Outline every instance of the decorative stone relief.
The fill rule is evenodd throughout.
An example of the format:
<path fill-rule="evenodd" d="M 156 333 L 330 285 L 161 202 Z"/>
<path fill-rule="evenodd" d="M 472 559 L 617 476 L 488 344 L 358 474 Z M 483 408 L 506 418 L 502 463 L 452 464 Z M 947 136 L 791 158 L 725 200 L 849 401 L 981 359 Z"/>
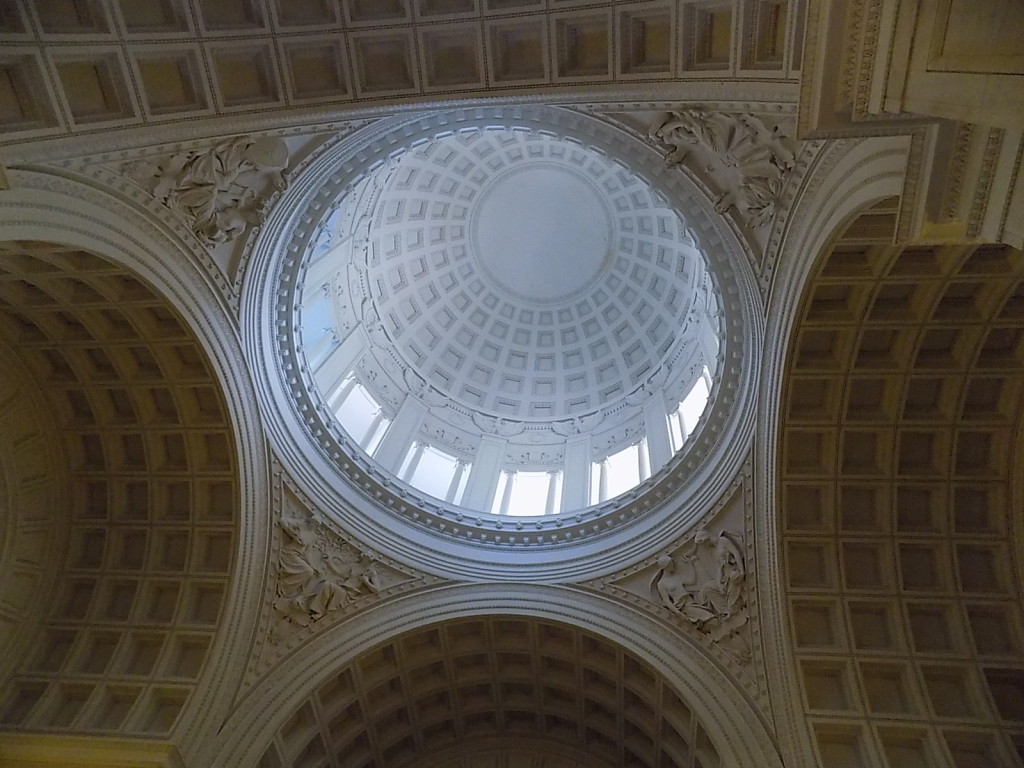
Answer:
<path fill-rule="evenodd" d="M 326 544 L 311 519 L 290 514 L 279 521 L 279 526 L 283 534 L 279 562 L 277 597 L 274 604 L 276 610 L 291 621 L 304 626 L 366 594 L 379 592 L 383 584 L 381 577 L 371 557 L 365 553 L 360 553 L 346 543 Z"/>
<path fill-rule="evenodd" d="M 666 164 L 673 168 L 687 161 L 709 174 L 720 189 L 715 201 L 715 209 L 720 215 L 734 207 L 752 228 L 761 228 L 772 219 L 787 175 L 795 165 L 794 143 L 782 125 L 769 126 L 753 114 L 732 114 L 695 108 L 663 113 L 653 120 L 648 129 L 648 138 L 666 150 Z"/>
<path fill-rule="evenodd" d="M 251 685 L 281 659 L 322 631 L 390 598 L 443 581 L 372 551 L 340 530 L 330 516 L 317 509 L 292 483 L 280 466 L 275 463 L 272 493 L 272 549 L 268 559 L 269 576 L 266 582 L 258 635 L 247 666 L 243 688 Z"/>
<path fill-rule="evenodd" d="M 595 431 L 604 418 L 604 413 L 599 411 L 581 416 L 574 416 L 567 419 L 551 422 L 550 429 L 558 435 L 565 437 L 570 437 L 581 434 L 586 434 Z"/>
<path fill-rule="evenodd" d="M 311 625 L 327 616 L 356 607 L 368 597 L 379 595 L 384 589 L 409 579 L 406 575 L 386 566 L 371 554 L 358 548 L 336 534 L 312 512 L 295 503 L 285 503 L 277 523 L 280 539 L 273 607 L 273 624 L 271 628 L 271 641 L 281 641 L 294 632 Z"/>
<path fill-rule="evenodd" d="M 243 136 L 228 140 L 208 149 L 179 152 L 158 160 L 142 160 L 131 163 L 125 169 L 126 173 L 174 212 L 185 220 L 195 235 L 203 242 L 211 245 L 235 240 L 248 226 L 261 222 L 270 194 L 285 189 L 286 181 L 282 172 L 288 165 L 289 151 L 283 140 L 271 137 L 257 138 Z"/>
<path fill-rule="evenodd" d="M 757 582 L 753 548 L 749 545 L 753 522 L 753 492 L 751 486 L 751 465 L 748 461 L 732 485 L 709 509 L 699 525 L 661 551 L 611 576 L 588 582 L 587 586 L 652 611 L 674 624 L 687 639 L 704 648 L 729 669 L 752 694 L 768 703 L 767 692 L 763 685 L 763 659 L 759 642 Z"/>
<path fill-rule="evenodd" d="M 445 427 L 443 421 L 430 421 L 424 425 L 423 433 L 427 438 L 450 448 L 455 451 L 457 455 L 473 455 L 478 447 L 477 443 L 471 440 L 466 436 L 461 435 L 454 429 Z"/>
<path fill-rule="evenodd" d="M 659 569 L 651 583 L 651 592 L 665 607 L 684 618 L 714 640 L 743 644 L 737 649 L 741 658 L 749 657 L 749 650 L 738 632 L 747 622 L 745 584 L 746 570 L 741 533 L 724 530 L 716 536 L 701 528 L 689 542 L 673 553 L 662 556 L 658 561 Z"/>

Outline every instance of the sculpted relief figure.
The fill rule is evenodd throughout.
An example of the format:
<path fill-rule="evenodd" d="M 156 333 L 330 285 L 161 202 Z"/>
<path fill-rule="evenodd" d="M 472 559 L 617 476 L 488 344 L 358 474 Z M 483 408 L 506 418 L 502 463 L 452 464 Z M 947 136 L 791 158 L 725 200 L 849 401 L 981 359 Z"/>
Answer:
<path fill-rule="evenodd" d="M 287 622 L 305 626 L 365 595 L 379 592 L 384 586 L 382 578 L 372 558 L 367 553 L 360 553 L 345 542 L 329 542 L 312 518 L 288 511 L 280 519 L 281 537 L 277 591 L 274 607 Z"/>
<path fill-rule="evenodd" d="M 715 212 L 724 213 L 733 207 L 755 228 L 763 226 L 772 218 L 787 174 L 795 166 L 795 156 L 786 133 L 778 125 L 770 128 L 758 117 L 748 114 L 731 114 L 691 108 L 659 115 L 648 128 L 648 139 L 664 148 L 666 164 L 671 167 L 680 166 L 692 152 L 724 189 L 715 200 Z"/>
<path fill-rule="evenodd" d="M 659 559 L 658 564 L 661 568 L 654 582 L 659 598 L 664 605 L 698 626 L 713 619 L 715 614 L 697 601 L 701 587 L 692 555 L 680 557 L 681 565 L 677 565 L 677 559 L 667 555 Z"/>
<path fill-rule="evenodd" d="M 134 164 L 129 171 L 155 198 L 183 217 L 199 239 L 208 244 L 228 242 L 239 235 L 251 224 L 258 223 L 270 190 L 283 190 L 287 184 L 282 173 L 288 164 L 289 150 L 282 139 L 269 137 L 261 138 L 237 137 L 205 150 L 192 150 L 175 154 L 157 162 L 146 161 Z"/>
<path fill-rule="evenodd" d="M 647 132 L 650 139 L 666 145 L 670 148 L 666 156 L 666 164 L 672 167 L 680 165 L 692 149 L 699 146 L 722 157 L 726 165 L 735 165 L 735 158 L 730 153 L 735 131 L 735 123 L 733 117 L 720 113 L 711 113 L 696 109 L 684 109 L 676 112 L 665 113 L 652 124 Z"/>
<path fill-rule="evenodd" d="M 702 528 L 691 542 L 673 555 L 663 555 L 658 562 L 659 569 L 651 585 L 663 605 L 686 619 L 702 630 L 732 634 L 746 622 L 743 583 L 746 574 L 741 542 L 737 533 L 723 532 L 715 536 Z"/>

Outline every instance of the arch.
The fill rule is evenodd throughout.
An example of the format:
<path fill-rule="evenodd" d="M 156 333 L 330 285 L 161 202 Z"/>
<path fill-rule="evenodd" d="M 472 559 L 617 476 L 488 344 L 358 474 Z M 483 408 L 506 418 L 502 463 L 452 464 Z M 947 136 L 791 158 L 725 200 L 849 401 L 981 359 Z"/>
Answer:
<path fill-rule="evenodd" d="M 766 636 L 784 661 L 774 671 L 796 705 L 781 714 L 793 727 L 779 731 L 783 745 L 791 738 L 809 763 L 815 751 L 823 765 L 845 758 L 859 763 L 915 761 L 927 765 L 1010 764 L 1022 750 L 1008 723 L 1024 717 L 1016 692 L 1024 676 L 1018 555 L 1006 543 L 1018 533 L 1010 501 L 1020 474 L 1012 465 L 1019 433 L 1024 368 L 1019 347 L 1024 254 L 1005 245 L 895 243 L 898 223 L 896 196 L 879 201 L 865 190 L 887 191 L 877 172 L 854 187 L 859 207 L 840 202 L 821 214 L 832 226 L 801 270 L 790 270 L 789 307 L 777 315 L 779 346 L 771 391 L 777 402 L 762 406 L 770 438 L 760 442 L 770 476 L 759 478 L 770 513 L 758 545 L 773 552 L 771 584 L 779 586 L 767 611 L 776 624 Z M 879 716 L 900 717 L 900 728 L 870 722 Z"/>
<path fill-rule="evenodd" d="M 694 713 L 713 742 L 725 766 L 782 766 L 768 729 L 757 710 L 725 672 L 673 628 L 657 621 L 642 611 L 603 596 L 573 588 L 518 584 L 473 585 L 463 584 L 442 587 L 399 597 L 335 625 L 293 652 L 246 695 L 220 733 L 218 751 L 205 756 L 207 762 L 217 765 L 254 765 L 267 746 L 270 734 L 318 687 L 364 653 L 384 643 L 420 629 L 448 621 L 491 616 L 530 617 L 567 625 L 610 641 L 647 664 L 671 686 Z"/>
<path fill-rule="evenodd" d="M 258 613 L 266 544 L 269 503 L 269 469 L 255 400 L 235 327 L 228 314 L 225 302 L 194 262 L 187 249 L 169 229 L 125 199 L 83 181 L 32 171 L 9 171 L 12 188 L 0 192 L 0 242 L 31 241 L 51 243 L 83 251 L 123 269 L 172 306 L 202 350 L 224 407 L 237 488 L 236 507 L 229 515 L 236 534 L 221 611 L 194 694 L 169 734 L 186 758 L 194 745 L 212 738 L 211 728 L 224 717 L 248 646 L 246 640 Z"/>
<path fill-rule="evenodd" d="M 803 291 L 827 245 L 853 216 L 873 203 L 902 193 L 909 142 L 905 136 L 834 143 L 818 161 L 795 201 L 778 253 L 779 264 L 770 288 L 765 337 L 771 341 L 762 360 L 755 447 L 755 503 L 760 513 L 755 518 L 755 543 L 758 565 L 759 600 L 766 657 L 780 660 L 767 668 L 770 685 L 777 693 L 774 700 L 779 745 L 795 766 L 812 766 L 814 751 L 800 706 L 800 692 L 792 662 L 793 652 L 786 628 L 787 617 L 782 592 L 779 540 L 779 507 L 776 487 L 777 443 L 781 420 L 779 404 L 785 362 Z"/>

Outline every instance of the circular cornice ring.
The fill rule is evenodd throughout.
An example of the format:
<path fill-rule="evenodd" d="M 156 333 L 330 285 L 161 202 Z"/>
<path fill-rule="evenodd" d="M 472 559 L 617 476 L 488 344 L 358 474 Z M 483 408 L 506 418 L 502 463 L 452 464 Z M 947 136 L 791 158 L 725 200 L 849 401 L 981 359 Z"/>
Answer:
<path fill-rule="evenodd" d="M 686 174 L 666 167 L 655 148 L 597 118 L 562 108 L 522 106 L 480 108 L 387 118 L 330 145 L 306 165 L 272 211 L 256 239 L 243 288 L 241 325 L 254 370 L 268 373 L 256 378 L 268 431 L 289 471 L 318 505 L 330 511 L 353 535 L 377 542 L 396 557 L 455 578 L 509 580 L 576 580 L 604 573 L 648 555 L 685 532 L 714 501 L 737 472 L 751 439 L 753 393 L 762 326 L 760 301 L 745 248 L 713 210 L 712 202 Z M 697 438 L 651 479 L 615 499 L 575 513 L 526 519 L 467 513 L 395 482 L 352 443 L 319 401 L 295 331 L 298 297 L 305 269 L 302 259 L 319 225 L 344 190 L 420 142 L 443 133 L 495 125 L 513 125 L 553 132 L 621 161 L 685 216 L 704 254 L 722 304 L 723 326 L 717 385 Z"/>

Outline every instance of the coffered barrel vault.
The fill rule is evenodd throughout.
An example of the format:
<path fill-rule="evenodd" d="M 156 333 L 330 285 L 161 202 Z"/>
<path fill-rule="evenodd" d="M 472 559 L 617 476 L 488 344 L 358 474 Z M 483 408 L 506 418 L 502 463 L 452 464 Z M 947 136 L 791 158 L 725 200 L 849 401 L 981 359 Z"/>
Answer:
<path fill-rule="evenodd" d="M 5 98 L 0 127 L 27 140 L 96 133 L 112 127 L 162 129 L 188 119 L 209 125 L 210 136 L 239 121 L 281 120 L 280 127 L 336 119 L 337 110 L 393 109 L 396 104 L 447 102 L 486 95 L 516 99 L 527 93 L 556 94 L 577 101 L 574 91 L 594 88 L 622 94 L 676 92 L 679 81 L 699 83 L 742 74 L 745 79 L 775 84 L 795 81 L 800 68 L 800 40 L 804 23 L 804 4 L 763 0 L 753 3 L 660 2 L 550 3 L 546 0 L 367 1 L 204 0 L 139 3 L 122 0 L 77 0 L 69 4 L 14 2 L 3 12 Z"/>
<path fill-rule="evenodd" d="M 0 15 L 0 766 L 259 766 L 263 768 L 726 768 L 970 768 L 1024 765 L 1024 618 L 1021 614 L 1021 341 L 1024 103 L 1018 14 L 999 2 L 888 0 L 7 0 Z"/>

